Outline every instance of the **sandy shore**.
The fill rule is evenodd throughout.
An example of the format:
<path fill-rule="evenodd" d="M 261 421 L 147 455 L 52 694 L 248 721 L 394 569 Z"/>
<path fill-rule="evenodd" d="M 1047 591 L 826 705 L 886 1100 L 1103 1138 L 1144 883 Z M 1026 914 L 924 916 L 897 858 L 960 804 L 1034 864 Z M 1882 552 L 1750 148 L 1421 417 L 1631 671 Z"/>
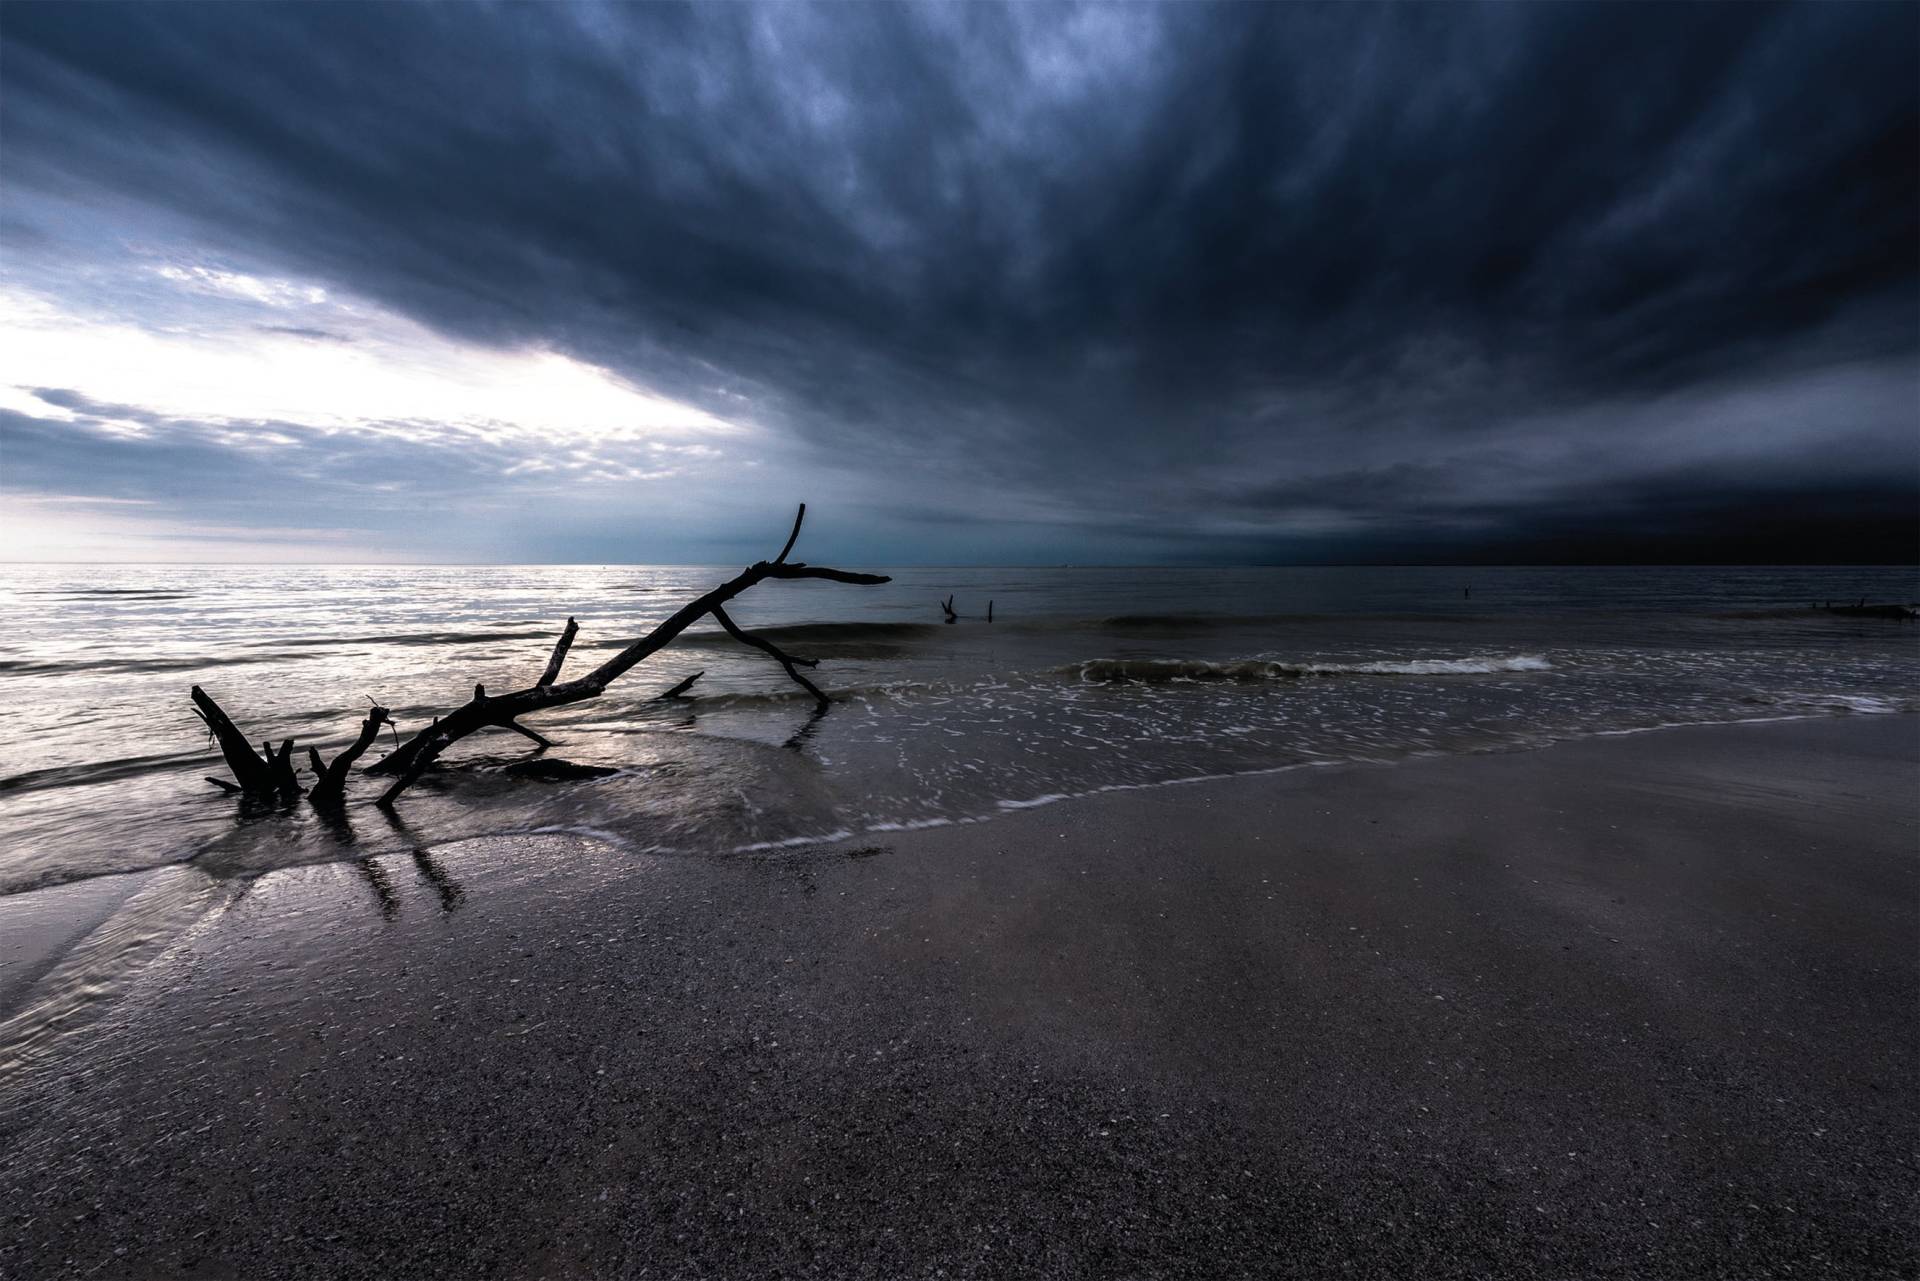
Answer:
<path fill-rule="evenodd" d="M 859 846 L 725 860 L 640 858 L 580 836 L 480 840 L 419 855 L 274 873 L 163 943 L 91 1018 L 40 1042 L 0 1089 L 0 1277 L 62 1277 L 1467 1277 L 1910 1277 L 1920 1273 L 1920 793 L 1920 718 L 1887 716 L 1667 731 L 1505 755 L 1328 769 L 1107 795 Z M 39 912 L 35 939 L 64 939 L 59 913 Z M 110 912 L 114 890 L 93 886 L 74 902 Z"/>

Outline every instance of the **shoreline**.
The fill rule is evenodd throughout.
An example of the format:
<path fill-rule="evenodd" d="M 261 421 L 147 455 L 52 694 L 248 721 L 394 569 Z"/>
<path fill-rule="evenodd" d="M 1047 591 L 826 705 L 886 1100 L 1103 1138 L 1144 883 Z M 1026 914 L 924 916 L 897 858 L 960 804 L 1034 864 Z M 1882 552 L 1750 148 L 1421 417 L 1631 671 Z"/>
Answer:
<path fill-rule="evenodd" d="M 428 844 L 429 848 L 473 842 L 562 835 L 604 840 L 636 856 L 699 859 L 721 859 L 826 847 L 932 829 L 984 825 L 1027 810 L 1121 793 L 1282 775 L 1306 770 L 1393 767 L 1423 761 L 1535 752 L 1596 740 L 1694 730 L 1875 717 L 1920 717 L 1920 709 L 1909 707 L 1851 707 L 1844 711 L 1799 712 L 1722 720 L 1669 722 L 1623 728 L 1557 732 L 1535 740 L 1446 749 L 1408 749 L 1401 756 L 1321 758 L 1148 781 L 1104 784 L 1084 790 L 1046 793 L 1024 799 L 999 799 L 993 811 L 892 821 L 712 849 L 636 845 L 615 832 L 594 826 L 560 824 L 465 833 Z M 4 909 L 14 900 L 130 878 L 146 878 L 171 869 L 193 869 L 203 850 L 174 859 L 138 867 L 86 873 L 0 892 L 0 926 L 10 925 Z M 335 855 L 266 869 L 246 875 L 217 875 L 219 882 L 241 883 L 280 872 L 357 860 Z M 10 992 L 18 980 L 7 968 L 21 962 L 0 950 L 0 1022 L 11 1014 Z M 403 841 L 370 852 L 377 859 L 404 852 Z M 38 912 L 26 914 L 31 924 L 41 925 Z M 1831 705 L 1841 707 L 1848 701 L 1836 695 Z"/>
<path fill-rule="evenodd" d="M 1903 715 L 1736 723 L 1557 743 L 1548 748 L 1235 776 L 1084 796 L 975 823 L 866 835 L 837 847 L 713 858 L 633 855 L 581 836 L 518 836 L 267 874 L 132 976 L 122 996 L 0 1093 L 0 1138 L 14 1155 L 0 1179 L 0 1276 L 386 1275 L 434 1269 L 511 1276 L 1323 1275 L 1352 1264 L 1352 1275 L 1904 1275 L 1919 1261 L 1915 1028 L 1919 721 Z"/>

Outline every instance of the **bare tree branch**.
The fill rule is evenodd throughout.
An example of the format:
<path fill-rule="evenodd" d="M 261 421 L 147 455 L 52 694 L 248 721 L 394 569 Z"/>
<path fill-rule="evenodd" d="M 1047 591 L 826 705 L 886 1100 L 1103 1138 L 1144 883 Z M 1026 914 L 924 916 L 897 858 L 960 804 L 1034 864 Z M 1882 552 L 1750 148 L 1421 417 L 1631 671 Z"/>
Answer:
<path fill-rule="evenodd" d="M 813 695 L 819 707 L 823 709 L 830 704 L 830 700 L 810 681 L 797 670 L 796 664 L 803 664 L 810 667 L 817 665 L 817 660 L 800 659 L 789 656 L 772 643 L 762 638 L 751 635 L 740 629 L 720 606 L 716 605 L 710 611 L 712 615 L 730 635 L 743 643 L 766 652 L 780 662 L 789 677 Z"/>
<path fill-rule="evenodd" d="M 193 685 L 189 694 L 198 715 L 218 744 L 237 785 L 235 790 L 263 796 L 271 794 L 275 788 L 269 759 L 263 759 L 224 711 L 199 685 Z"/>
<path fill-rule="evenodd" d="M 769 645 L 738 631 L 719 607 L 766 579 L 819 579 L 867 586 L 891 581 L 887 577 L 775 560 L 758 562 L 688 604 L 585 675 L 563 683 L 541 684 L 492 698 L 477 686 L 473 700 L 440 718 L 366 771 L 370 773 L 397 776 L 378 801 L 389 806 L 422 775 L 447 747 L 481 728 L 506 725 L 533 711 L 598 697 L 612 682 L 661 649 L 702 616 L 713 613 L 734 636 L 777 656 L 796 681 L 808 689 L 823 706 L 828 702 L 823 692 L 799 675 L 792 660 Z M 792 550 L 805 516 L 803 503 L 781 557 Z"/>
<path fill-rule="evenodd" d="M 331 765 L 324 766 L 318 750 L 310 748 L 310 762 L 318 778 L 309 794 L 309 801 L 317 807 L 337 806 L 344 803 L 345 783 L 353 765 L 375 740 L 382 725 L 391 723 L 391 718 L 386 708 L 373 706 L 362 723 L 359 734 L 354 743 L 337 755 Z"/>
<path fill-rule="evenodd" d="M 536 743 L 543 749 L 553 746 L 552 741 L 532 730 L 514 721 L 507 721 L 499 727 L 516 732 Z"/>
<path fill-rule="evenodd" d="M 689 688 L 705 674 L 703 669 L 687 677 L 656 697 L 654 701 L 663 701 L 681 698 Z"/>
<path fill-rule="evenodd" d="M 211 778 L 207 779 L 226 790 L 260 798 L 293 799 L 306 790 L 299 784 L 292 762 L 293 739 L 285 739 L 278 751 L 265 739 L 257 753 L 228 715 L 201 687 L 194 685 L 190 693 L 197 715 L 220 746 L 224 758 L 235 779 L 235 785 L 230 786 Z"/>
<path fill-rule="evenodd" d="M 774 559 L 773 564 L 783 564 L 798 538 L 805 515 L 806 507 L 804 502 L 799 505 L 795 521 L 789 537 L 780 552 Z"/>
<path fill-rule="evenodd" d="M 569 617 L 566 626 L 557 642 L 541 678 L 536 682 L 536 686 L 550 686 L 556 681 L 578 629 L 578 625 L 574 618 Z"/>

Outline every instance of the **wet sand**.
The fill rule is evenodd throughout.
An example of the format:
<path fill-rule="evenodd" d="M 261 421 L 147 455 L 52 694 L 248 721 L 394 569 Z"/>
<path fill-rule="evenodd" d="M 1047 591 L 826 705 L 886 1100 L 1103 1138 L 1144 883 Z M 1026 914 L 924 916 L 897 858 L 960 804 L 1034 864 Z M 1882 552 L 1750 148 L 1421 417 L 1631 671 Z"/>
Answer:
<path fill-rule="evenodd" d="M 0 1090 L 0 1277 L 1468 1277 L 1910 1277 L 1920 1272 L 1920 788 L 1920 716 L 1881 716 L 1664 731 L 1504 755 L 1321 769 L 1100 796 L 854 846 L 715 860 L 642 858 L 582 836 L 503 838 L 265 876 L 183 933 L 128 942 L 145 964 L 84 1017 L 37 1038 Z M 75 902 L 110 907 L 115 890 L 94 887 Z"/>

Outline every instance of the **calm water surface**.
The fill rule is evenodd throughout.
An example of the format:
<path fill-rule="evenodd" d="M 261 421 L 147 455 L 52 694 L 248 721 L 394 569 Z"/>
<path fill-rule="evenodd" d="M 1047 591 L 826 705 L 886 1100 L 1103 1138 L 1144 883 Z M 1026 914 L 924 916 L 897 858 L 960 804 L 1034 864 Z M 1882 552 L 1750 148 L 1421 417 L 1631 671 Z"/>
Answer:
<path fill-rule="evenodd" d="M 841 701 L 822 717 L 769 660 L 709 630 L 687 636 L 595 700 L 529 720 L 559 743 L 548 756 L 618 768 L 596 781 L 552 785 L 502 774 L 533 747 L 511 734 L 472 737 L 389 818 L 369 804 L 376 782 L 359 781 L 345 822 L 323 823 L 304 806 L 256 813 L 201 781 L 225 770 L 189 707 L 188 687 L 203 684 L 251 735 L 335 750 L 350 738 L 370 696 L 393 709 L 405 734 L 464 700 L 477 680 L 501 690 L 532 682 L 569 614 L 583 625 L 569 670 L 581 671 L 735 570 L 682 567 L 410 567 L 10 566 L 0 570 L 0 692 L 11 718 L 0 756 L 0 894 L 115 872 L 185 863 L 218 880 L 242 879 L 288 863 L 363 857 L 482 833 L 564 828 L 592 830 L 636 849 L 712 854 L 968 820 L 1090 791 L 1313 763 L 1506 748 L 1661 725 L 1799 716 L 1913 712 L 1920 703 L 1920 625 L 1812 613 L 1810 601 L 1920 598 L 1915 572 L 1901 569 L 912 569 L 873 589 L 812 582 L 763 584 L 737 603 L 735 617 L 821 664 L 814 678 Z M 694 671 L 706 672 L 689 700 L 661 703 L 652 696 Z M 936 601 L 952 592 L 963 620 L 943 626 Z"/>

